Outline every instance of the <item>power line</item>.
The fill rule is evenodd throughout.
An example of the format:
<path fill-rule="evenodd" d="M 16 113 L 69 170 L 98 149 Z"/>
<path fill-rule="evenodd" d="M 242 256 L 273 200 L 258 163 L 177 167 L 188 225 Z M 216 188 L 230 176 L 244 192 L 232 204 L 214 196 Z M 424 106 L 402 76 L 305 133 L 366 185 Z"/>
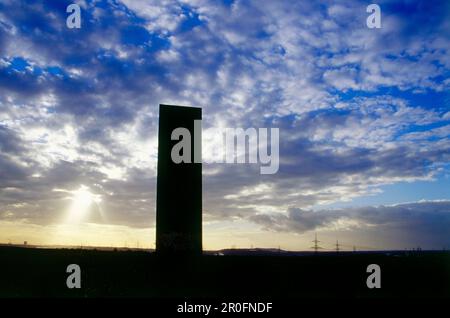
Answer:
<path fill-rule="evenodd" d="M 356 245 L 346 244 L 339 243 L 340 247 L 344 246 L 345 247 L 353 248 L 353 250 L 359 249 L 360 250 L 378 250 L 378 248 L 371 246 Z"/>
<path fill-rule="evenodd" d="M 339 242 L 339 240 L 336 240 L 336 243 L 329 243 L 322 241 L 317 240 L 317 234 L 315 234 L 315 238 L 312 242 L 315 244 L 310 248 L 313 249 L 316 253 L 319 249 L 322 250 L 339 252 L 343 250 L 353 250 L 355 253 L 358 249 L 359 251 L 370 250 L 378 250 L 378 248 L 371 246 L 367 246 L 351 244 L 347 244 Z M 319 246 L 319 241 L 321 245 L 325 245 L 325 247 Z"/>

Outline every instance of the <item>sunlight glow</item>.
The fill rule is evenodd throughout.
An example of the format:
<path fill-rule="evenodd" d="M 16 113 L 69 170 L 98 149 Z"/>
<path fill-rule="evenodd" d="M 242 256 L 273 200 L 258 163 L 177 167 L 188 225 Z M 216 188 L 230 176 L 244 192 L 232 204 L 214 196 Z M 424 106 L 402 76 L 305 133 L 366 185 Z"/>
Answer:
<path fill-rule="evenodd" d="M 69 192 L 73 195 L 71 197 L 72 203 L 69 209 L 67 223 L 72 224 L 76 224 L 86 220 L 89 216 L 89 213 L 93 204 L 99 204 L 101 201 L 101 196 L 91 193 L 89 187 L 81 185 L 79 189 Z"/>

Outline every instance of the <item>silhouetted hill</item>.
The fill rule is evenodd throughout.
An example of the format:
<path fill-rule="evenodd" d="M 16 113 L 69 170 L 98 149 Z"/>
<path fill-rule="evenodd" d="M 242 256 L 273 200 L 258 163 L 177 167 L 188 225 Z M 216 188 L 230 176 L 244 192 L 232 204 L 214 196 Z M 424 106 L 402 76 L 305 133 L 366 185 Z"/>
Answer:
<path fill-rule="evenodd" d="M 193 258 L 161 258 L 147 251 L 108 251 L 77 249 L 40 249 L 3 246 L 0 250 L 0 297 L 129 297 L 265 297 L 288 298 L 305 297 L 309 298 L 330 297 L 371 298 L 386 297 L 390 298 L 407 297 L 450 297 L 450 254 L 446 252 L 431 252 L 410 253 L 404 252 L 338 253 L 320 253 L 316 255 L 310 253 L 300 256 L 276 250 L 223 250 L 221 256 L 209 255 Z M 66 284 L 66 266 L 74 263 L 80 265 L 82 273 L 82 289 L 67 289 Z M 382 288 L 376 290 L 366 288 L 367 266 L 374 263 L 380 265 L 382 270 Z"/>

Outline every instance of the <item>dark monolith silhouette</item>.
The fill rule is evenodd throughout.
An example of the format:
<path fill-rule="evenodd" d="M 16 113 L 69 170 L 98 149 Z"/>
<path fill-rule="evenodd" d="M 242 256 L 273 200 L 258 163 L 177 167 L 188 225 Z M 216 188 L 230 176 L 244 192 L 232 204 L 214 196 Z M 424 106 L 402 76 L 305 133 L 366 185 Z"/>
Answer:
<path fill-rule="evenodd" d="M 199 255 L 202 251 L 202 168 L 201 163 L 194 163 L 194 120 L 201 120 L 201 108 L 186 107 L 180 106 L 160 105 L 159 116 L 159 121 L 157 183 L 156 250 L 158 254 L 181 255 Z M 181 127 L 188 129 L 191 136 L 191 163 L 175 163 L 171 157 L 171 152 L 174 145 L 178 144 L 180 140 L 171 140 L 172 131 Z"/>

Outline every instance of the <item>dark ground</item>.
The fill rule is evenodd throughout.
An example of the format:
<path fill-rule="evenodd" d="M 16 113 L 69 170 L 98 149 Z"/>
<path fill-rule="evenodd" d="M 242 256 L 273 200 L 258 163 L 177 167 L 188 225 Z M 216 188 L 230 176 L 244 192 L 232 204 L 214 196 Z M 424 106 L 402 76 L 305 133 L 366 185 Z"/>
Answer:
<path fill-rule="evenodd" d="M 281 298 L 286 299 L 335 297 L 342 298 L 406 298 L 410 297 L 433 298 L 450 298 L 450 253 L 446 252 L 384 253 L 333 253 L 301 256 L 271 255 L 228 255 L 222 256 L 206 255 L 193 259 L 160 259 L 153 253 L 142 251 L 105 251 L 73 249 L 43 249 L 12 247 L 0 247 L 0 297 L 14 298 L 19 297 L 154 297 L 158 298 L 189 297 L 205 298 L 224 297 Z M 67 289 L 66 284 L 66 266 L 73 263 L 80 265 L 82 289 Z M 373 263 L 381 265 L 381 289 L 370 289 L 366 288 L 367 266 Z"/>

